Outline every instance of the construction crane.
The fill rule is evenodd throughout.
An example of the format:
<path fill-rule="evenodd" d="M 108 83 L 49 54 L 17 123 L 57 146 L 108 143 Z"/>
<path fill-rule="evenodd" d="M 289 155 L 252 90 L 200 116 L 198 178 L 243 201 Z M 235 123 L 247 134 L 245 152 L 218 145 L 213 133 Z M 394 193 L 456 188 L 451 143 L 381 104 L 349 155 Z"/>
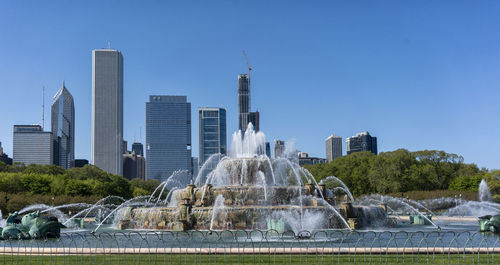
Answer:
<path fill-rule="evenodd" d="M 250 65 L 249 64 L 246 53 L 243 49 L 243 55 L 246 62 L 246 63 L 248 70 L 248 78 L 250 81 L 250 73 L 252 69 Z"/>

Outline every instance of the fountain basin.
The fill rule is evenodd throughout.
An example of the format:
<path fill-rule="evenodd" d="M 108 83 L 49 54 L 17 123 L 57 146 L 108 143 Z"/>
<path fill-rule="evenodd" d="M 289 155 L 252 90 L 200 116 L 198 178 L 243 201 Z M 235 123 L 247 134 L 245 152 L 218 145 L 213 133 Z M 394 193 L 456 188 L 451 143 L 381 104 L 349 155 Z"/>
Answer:
<path fill-rule="evenodd" d="M 303 226 L 319 229 L 347 229 L 345 222 L 352 229 L 356 229 L 379 222 L 387 223 L 388 217 L 384 205 L 372 207 L 362 206 L 354 206 L 350 203 L 343 203 L 339 206 L 333 206 L 326 202 L 334 199 L 330 198 L 321 199 L 316 188 L 311 185 L 301 186 L 270 186 L 265 189 L 258 186 L 235 186 L 213 187 L 209 185 L 198 188 L 193 185 L 188 185 L 185 189 L 175 190 L 174 196 L 177 206 L 131 207 L 123 207 L 117 214 L 119 229 L 150 229 L 183 231 L 194 229 L 199 230 L 218 229 L 259 229 L 266 230 L 273 229 L 278 231 L 291 230 L 301 230 Z M 224 207 L 218 209 L 214 198 L 222 198 Z M 299 193 L 302 194 L 301 202 L 297 203 Z M 268 192 L 268 200 L 264 196 L 262 192 Z"/>

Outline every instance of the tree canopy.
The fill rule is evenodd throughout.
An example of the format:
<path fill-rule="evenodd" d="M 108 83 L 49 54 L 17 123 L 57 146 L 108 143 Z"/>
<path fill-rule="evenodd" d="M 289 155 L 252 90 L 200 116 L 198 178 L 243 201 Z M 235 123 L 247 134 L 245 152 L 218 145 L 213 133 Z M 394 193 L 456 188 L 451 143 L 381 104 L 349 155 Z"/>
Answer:
<path fill-rule="evenodd" d="M 500 194 L 500 170 L 488 172 L 485 168 L 480 169 L 474 164 L 466 164 L 461 156 L 440 151 L 428 150 L 413 152 L 403 149 L 399 149 L 391 152 L 385 152 L 375 155 L 370 152 L 358 152 L 337 158 L 330 162 L 306 167 L 315 177 L 318 181 L 329 176 L 336 176 L 346 184 L 354 195 L 359 195 L 373 193 L 378 193 L 382 194 L 420 190 L 477 190 L 481 179 L 485 179 L 494 193 Z"/>
<path fill-rule="evenodd" d="M 104 171 L 93 165 L 89 165 L 79 168 L 73 168 L 66 170 L 60 167 L 52 165 L 36 165 L 32 164 L 27 166 L 21 165 L 10 166 L 0 162 L 0 192 L 13 193 L 23 193 L 59 196 L 63 195 L 70 196 L 97 196 L 104 197 L 110 195 L 120 196 L 126 198 L 130 198 L 138 194 L 142 195 L 150 193 L 159 185 L 159 181 L 155 180 L 148 180 L 134 179 L 130 181 L 120 176 L 111 174 Z"/>

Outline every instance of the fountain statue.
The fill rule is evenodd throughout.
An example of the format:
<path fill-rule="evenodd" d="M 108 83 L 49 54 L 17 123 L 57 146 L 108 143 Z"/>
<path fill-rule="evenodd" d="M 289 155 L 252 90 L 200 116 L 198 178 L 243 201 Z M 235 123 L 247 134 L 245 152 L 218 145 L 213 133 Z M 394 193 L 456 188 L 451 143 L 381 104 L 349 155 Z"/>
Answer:
<path fill-rule="evenodd" d="M 17 212 L 10 214 L 6 220 L 6 226 L 0 229 L 2 239 L 36 239 L 43 238 L 60 237 L 60 232 L 61 228 L 65 228 L 65 226 L 59 222 L 56 217 L 52 217 L 40 216 L 40 211 L 36 211 L 25 215 L 21 218 Z"/>
<path fill-rule="evenodd" d="M 318 229 L 357 229 L 373 221 L 365 216 L 379 216 L 387 220 L 386 207 L 353 206 L 353 198 L 347 187 L 339 180 L 333 177 L 327 179 L 339 181 L 349 199 L 339 205 L 335 205 L 336 199 L 334 193 L 326 188 L 324 183 L 318 183 L 310 173 L 296 163 L 286 158 L 271 159 L 265 155 L 265 135 L 261 132 L 255 132 L 250 123 L 244 134 L 240 131 L 233 134 L 230 152 L 228 156 L 217 154 L 209 158 L 192 183 L 182 183 L 180 171 L 174 174 L 159 187 L 144 204 L 129 204 L 116 210 L 115 221 L 119 229 L 159 229 L 183 231 L 193 229 L 258 229 L 291 230 L 295 232 Z M 185 182 L 190 178 L 184 177 Z"/>

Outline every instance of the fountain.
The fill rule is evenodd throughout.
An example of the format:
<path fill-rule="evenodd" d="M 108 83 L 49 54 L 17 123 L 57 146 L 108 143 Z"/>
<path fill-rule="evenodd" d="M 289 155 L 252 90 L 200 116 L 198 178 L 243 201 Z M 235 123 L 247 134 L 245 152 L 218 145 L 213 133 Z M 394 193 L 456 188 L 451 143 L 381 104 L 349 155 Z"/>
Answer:
<path fill-rule="evenodd" d="M 273 229 L 277 230 L 290 229 L 295 232 L 318 229 L 354 229 L 370 223 L 366 216 L 375 214 L 385 219 L 387 215 L 384 207 L 353 206 L 353 198 L 348 188 L 337 178 L 331 177 L 326 180 L 335 180 L 349 196 L 350 200 L 335 206 L 336 199 L 331 191 L 326 189 L 325 183 L 317 183 L 312 175 L 296 163 L 286 158 L 271 159 L 265 155 L 265 135 L 261 132 L 255 132 L 251 123 L 244 134 L 240 131 L 233 134 L 229 156 L 214 155 L 206 161 L 211 166 L 203 165 L 202 170 L 191 184 L 185 184 L 185 189 L 176 184 L 167 187 L 167 183 L 182 183 L 179 181 L 165 180 L 144 204 L 124 205 L 116 209 L 118 228 L 176 230 L 181 231 L 193 229 Z M 160 199 L 162 192 L 169 193 L 165 199 Z"/>
<path fill-rule="evenodd" d="M 486 201 L 490 201 L 491 199 L 491 194 L 487 183 L 483 178 L 480 183 L 478 193 L 479 199 L 481 202 Z"/>

